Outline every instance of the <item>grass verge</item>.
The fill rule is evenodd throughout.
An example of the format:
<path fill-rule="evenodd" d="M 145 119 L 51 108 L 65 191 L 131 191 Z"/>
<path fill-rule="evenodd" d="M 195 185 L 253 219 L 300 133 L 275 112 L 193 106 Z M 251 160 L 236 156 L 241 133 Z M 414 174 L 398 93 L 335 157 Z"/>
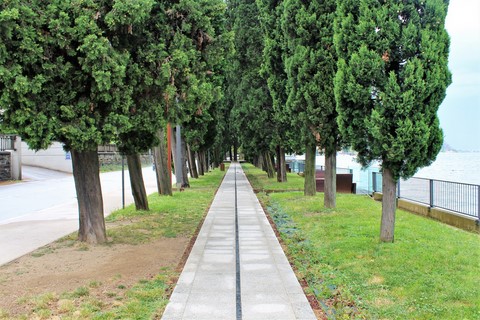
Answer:
<path fill-rule="evenodd" d="M 110 164 L 106 164 L 100 165 L 100 172 L 103 173 L 117 171 L 121 171 L 122 169 L 122 164 L 112 163 Z M 142 163 L 142 168 L 149 167 L 151 168 L 152 167 L 152 163 Z M 124 167 L 123 165 L 124 170 L 128 170 L 128 167 L 126 159 L 125 158 Z"/>
<path fill-rule="evenodd" d="M 276 178 L 268 178 L 267 173 L 256 167 L 251 164 L 245 163 L 241 165 L 254 190 L 257 192 L 265 191 L 266 192 L 273 192 L 296 191 L 303 191 L 304 187 L 304 178 L 295 173 L 287 173 L 287 182 L 281 183 L 277 182 Z"/>
<path fill-rule="evenodd" d="M 304 197 L 300 191 L 279 193 L 258 193 L 259 197 L 274 221 L 288 250 L 288 254 L 296 269 L 298 276 L 306 280 L 309 285 L 309 291 L 314 294 L 329 319 L 480 319 L 480 279 L 478 275 L 480 256 L 480 236 L 397 209 L 395 237 L 395 243 L 380 243 L 378 239 L 381 214 L 381 203 L 373 201 L 369 196 L 337 194 L 337 209 L 323 209 L 323 193 L 313 197 Z M 263 180 L 257 176 L 257 182 Z"/>

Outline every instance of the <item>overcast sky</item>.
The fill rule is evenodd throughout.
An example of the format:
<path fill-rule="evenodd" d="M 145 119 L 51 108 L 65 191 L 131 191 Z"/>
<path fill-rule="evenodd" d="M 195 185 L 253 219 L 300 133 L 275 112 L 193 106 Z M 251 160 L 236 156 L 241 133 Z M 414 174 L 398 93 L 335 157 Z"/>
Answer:
<path fill-rule="evenodd" d="M 441 125 L 444 131 L 445 142 L 455 149 L 460 150 L 480 151 L 480 0 L 450 0 L 446 23 L 446 28 L 451 38 L 449 62 L 449 66 L 453 77 L 453 82 L 447 90 L 447 95 L 439 109 L 438 113 Z"/>

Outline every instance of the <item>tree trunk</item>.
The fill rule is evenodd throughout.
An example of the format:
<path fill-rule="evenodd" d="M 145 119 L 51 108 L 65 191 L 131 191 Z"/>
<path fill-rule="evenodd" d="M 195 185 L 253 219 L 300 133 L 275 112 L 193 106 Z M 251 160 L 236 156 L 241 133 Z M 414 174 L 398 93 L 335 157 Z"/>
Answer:
<path fill-rule="evenodd" d="M 140 155 L 139 154 L 135 154 L 131 155 L 126 155 L 128 167 L 132 192 L 134 199 L 136 210 L 144 210 L 148 211 L 149 209 L 147 196 L 143 178 L 143 176 Z"/>
<path fill-rule="evenodd" d="M 265 152 L 264 157 L 265 168 L 264 168 L 267 173 L 268 178 L 274 178 L 275 174 L 274 166 L 272 161 L 272 157 L 270 153 L 271 152 Z"/>
<path fill-rule="evenodd" d="M 157 184 L 158 193 L 164 195 L 172 195 L 172 191 L 171 170 L 169 173 L 168 162 L 168 157 L 170 157 L 170 153 L 167 149 L 167 147 L 165 144 L 165 134 L 163 129 L 161 129 L 157 132 L 159 139 L 159 145 L 153 148 L 154 161 L 155 165 Z"/>
<path fill-rule="evenodd" d="M 281 166 L 282 178 L 282 182 L 287 182 L 287 169 L 286 165 L 285 152 L 283 148 L 281 146 L 280 151 L 280 162 L 279 162 Z"/>
<path fill-rule="evenodd" d="M 79 226 L 78 239 L 81 241 L 96 244 L 106 243 L 107 239 L 105 225 L 102 194 L 99 173 L 99 164 L 97 151 L 83 151 L 71 150 L 73 173 L 75 183 L 79 213 Z"/>
<path fill-rule="evenodd" d="M 207 173 L 209 172 L 209 162 L 208 151 L 203 151 L 203 155 L 204 161 L 203 160 L 204 168 L 204 172 Z"/>
<path fill-rule="evenodd" d="M 238 160 L 238 148 L 236 140 L 234 143 L 233 149 L 234 147 L 234 161 L 237 162 Z"/>
<path fill-rule="evenodd" d="M 382 180 L 382 208 L 381 229 L 380 240 L 383 242 L 394 242 L 395 211 L 396 213 L 396 195 L 397 181 L 394 180 L 393 175 L 390 169 L 383 168 Z"/>
<path fill-rule="evenodd" d="M 210 150 L 207 150 L 205 153 L 205 170 L 206 172 L 210 172 L 210 169 L 212 164 L 210 154 Z"/>
<path fill-rule="evenodd" d="M 280 151 L 280 147 L 281 146 L 277 145 L 276 150 L 276 164 L 277 182 L 282 182 L 281 172 L 281 168 Z"/>
<path fill-rule="evenodd" d="M 230 161 L 233 161 L 233 157 L 232 148 L 230 148 L 229 151 L 229 155 Z"/>
<path fill-rule="evenodd" d="M 257 160 L 257 162 L 256 166 L 260 169 L 264 170 L 264 161 L 263 154 L 259 154 Z"/>
<path fill-rule="evenodd" d="M 173 164 L 176 180 L 176 185 L 177 189 L 180 189 L 182 185 L 182 181 L 181 177 L 182 175 L 182 171 L 178 171 L 181 170 L 182 166 L 180 163 L 180 159 L 178 159 L 177 144 L 177 139 L 176 130 L 172 125 L 171 134 L 171 138 L 172 136 L 171 143 L 171 151 L 173 160 Z"/>
<path fill-rule="evenodd" d="M 174 127 L 172 125 L 171 132 L 171 149 L 170 151 L 172 156 L 174 172 L 176 176 L 177 168 L 177 161 L 176 142 L 176 136 Z"/>
<path fill-rule="evenodd" d="M 182 178 L 183 178 L 182 187 L 190 187 L 189 182 L 188 174 L 187 161 L 187 149 L 185 140 L 183 136 L 181 138 L 181 142 L 182 162 L 182 173 L 183 171 Z"/>
<path fill-rule="evenodd" d="M 199 171 L 199 175 L 203 176 L 205 174 L 203 162 L 202 151 L 198 151 L 197 153 L 198 159 L 198 163 L 199 163 L 198 167 Z"/>
<path fill-rule="evenodd" d="M 274 173 L 275 174 L 277 166 L 278 166 L 278 164 L 276 160 L 276 150 L 275 153 L 271 152 L 268 153 L 273 167 Z"/>
<path fill-rule="evenodd" d="M 305 177 L 304 188 L 304 196 L 314 196 L 316 193 L 315 169 L 316 148 L 315 144 L 309 144 L 307 143 L 306 147 L 305 160 L 304 179 Z"/>
<path fill-rule="evenodd" d="M 325 172 L 324 203 L 324 207 L 329 208 L 336 208 L 336 151 L 330 155 L 325 155 Z"/>
<path fill-rule="evenodd" d="M 191 148 L 189 144 L 187 144 L 187 149 L 188 161 L 190 172 L 191 177 L 197 179 L 199 176 L 197 169 L 195 154 L 195 151 L 191 150 Z"/>
<path fill-rule="evenodd" d="M 280 182 L 286 182 L 287 180 L 286 170 L 285 153 L 282 147 L 281 146 L 277 146 L 277 181 Z"/>

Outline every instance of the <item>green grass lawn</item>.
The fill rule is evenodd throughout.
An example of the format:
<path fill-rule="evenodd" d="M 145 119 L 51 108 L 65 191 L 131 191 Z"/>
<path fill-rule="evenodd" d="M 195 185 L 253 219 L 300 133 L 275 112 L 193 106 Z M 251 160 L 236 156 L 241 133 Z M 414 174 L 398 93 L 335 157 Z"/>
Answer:
<path fill-rule="evenodd" d="M 182 192 L 174 192 L 172 197 L 153 194 L 149 196 L 149 203 L 150 211 L 136 211 L 133 205 L 113 213 L 108 217 L 108 221 L 118 221 L 135 218 L 135 222 L 124 226 L 111 229 L 107 232 L 113 243 L 140 243 L 162 237 L 192 236 L 203 218 L 225 173 L 216 169 L 197 179 L 190 179 L 191 188 L 187 188 Z M 128 299 L 123 306 L 106 312 L 97 312 L 91 315 L 91 319 L 147 319 L 159 317 L 168 302 L 167 291 L 171 290 L 172 278 L 179 276 L 171 270 L 165 269 L 152 280 L 141 281 L 127 293 Z"/>
<path fill-rule="evenodd" d="M 121 163 L 119 164 L 106 164 L 100 165 L 100 172 L 103 173 L 116 171 L 120 171 L 122 170 L 122 166 Z M 142 163 L 142 168 L 149 167 L 151 168 L 153 164 L 151 163 Z M 128 167 L 126 159 L 125 158 L 124 166 L 123 166 L 126 171 L 128 170 Z"/>
<path fill-rule="evenodd" d="M 126 226 L 113 228 L 107 231 L 107 235 L 112 239 L 114 243 L 139 243 L 160 237 L 191 236 L 199 222 L 203 217 L 208 206 L 211 202 L 216 191 L 225 172 L 223 172 L 217 169 L 198 179 L 190 179 L 191 188 L 187 188 L 182 192 L 174 192 L 173 197 L 161 196 L 156 193 L 149 196 L 149 203 L 150 211 L 137 211 L 133 205 L 117 211 L 108 216 L 107 221 L 112 222 L 128 219 L 135 217 L 134 222 Z"/>
<path fill-rule="evenodd" d="M 304 178 L 295 173 L 287 173 L 287 182 L 281 183 L 277 183 L 276 177 L 271 179 L 267 178 L 267 173 L 256 167 L 251 164 L 245 163 L 241 165 L 253 188 L 257 191 L 287 191 L 285 190 L 294 191 L 304 190 Z"/>
<path fill-rule="evenodd" d="M 337 209 L 323 209 L 323 192 L 314 197 L 304 197 L 302 192 L 286 192 L 282 193 L 258 193 L 259 198 L 267 207 L 288 247 L 288 253 L 300 276 L 308 281 L 311 292 L 315 294 L 323 309 L 331 319 L 480 319 L 480 236 L 422 217 L 397 209 L 395 236 L 395 243 L 381 243 L 379 239 L 381 211 L 381 204 L 364 195 L 337 194 Z M 258 182 L 263 180 L 261 173 L 254 173 Z"/>

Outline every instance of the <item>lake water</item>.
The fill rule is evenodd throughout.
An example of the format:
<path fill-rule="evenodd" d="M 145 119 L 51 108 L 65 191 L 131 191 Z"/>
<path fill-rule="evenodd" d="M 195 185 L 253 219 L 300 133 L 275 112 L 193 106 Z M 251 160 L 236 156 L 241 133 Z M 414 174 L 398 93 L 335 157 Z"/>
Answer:
<path fill-rule="evenodd" d="M 480 185 L 480 152 L 442 152 L 437 155 L 436 160 L 428 167 L 420 169 L 415 175 L 415 177 L 464 183 Z M 342 153 L 337 153 L 337 163 L 338 173 L 350 172 L 353 173 L 353 182 L 357 183 L 357 192 L 361 193 L 370 192 L 372 189 L 372 172 L 379 172 L 379 163 L 373 163 L 372 166 L 364 170 L 361 167 L 355 160 L 355 156 L 350 154 Z M 318 169 L 326 163 L 323 155 L 316 156 L 316 165 Z M 295 159 L 300 161 L 304 160 L 304 156 L 296 156 Z"/>
<path fill-rule="evenodd" d="M 405 199 L 409 199 L 427 204 L 431 203 L 435 206 L 462 213 L 474 216 L 479 216 L 480 168 L 480 153 L 441 152 L 437 156 L 436 160 L 428 167 L 420 169 L 413 177 L 422 179 L 412 179 L 400 181 L 400 196 Z M 339 153 L 337 156 L 337 173 L 349 172 L 353 174 L 353 180 L 356 184 L 357 193 L 372 193 L 373 189 L 380 190 L 381 186 L 381 175 L 376 176 L 376 188 L 374 185 L 372 172 L 379 172 L 379 164 L 375 163 L 370 167 L 366 169 L 362 169 L 360 165 L 355 161 L 355 156 L 347 154 Z M 319 169 L 324 165 L 324 156 L 317 156 L 316 164 Z M 469 185 L 462 185 L 449 183 L 442 181 L 456 182 Z M 430 181 L 425 179 L 441 180 L 435 181 L 430 186 Z"/>
<path fill-rule="evenodd" d="M 415 176 L 425 178 L 450 181 L 480 185 L 480 153 L 476 152 L 465 153 L 447 152 L 440 152 L 438 155 L 434 163 L 428 167 L 420 169 Z"/>

